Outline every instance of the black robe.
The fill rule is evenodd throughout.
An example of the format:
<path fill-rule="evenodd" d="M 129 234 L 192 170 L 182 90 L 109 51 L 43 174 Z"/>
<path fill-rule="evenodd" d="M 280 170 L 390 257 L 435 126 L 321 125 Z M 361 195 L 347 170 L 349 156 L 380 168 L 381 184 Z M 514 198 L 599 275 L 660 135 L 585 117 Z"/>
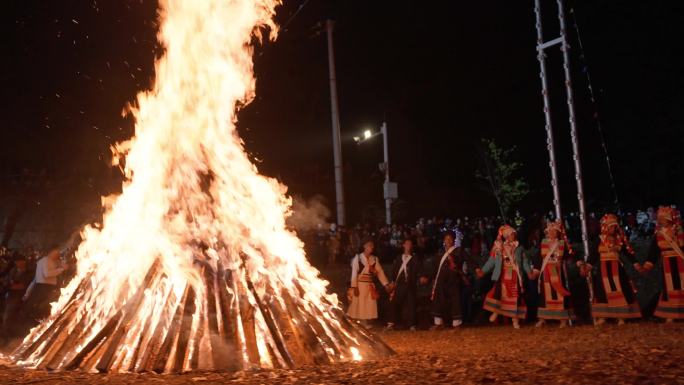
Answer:
<path fill-rule="evenodd" d="M 416 306 L 417 292 L 419 277 L 423 274 L 422 263 L 416 255 L 413 255 L 407 264 L 405 272 L 398 275 L 403 263 L 401 254 L 395 260 L 390 271 L 388 278 L 395 283 L 396 287 L 394 292 L 391 296 L 390 305 L 390 322 L 399 323 L 403 312 L 408 318 L 407 322 L 408 326 L 416 326 L 417 322 L 416 311 Z"/>
<path fill-rule="evenodd" d="M 464 285 L 470 286 L 471 282 L 467 273 L 474 269 L 476 265 L 474 260 L 467 255 L 461 247 L 454 249 L 445 259 L 440 270 L 440 262 L 445 252 L 437 254 L 434 264 L 433 289 L 431 296 L 431 312 L 433 316 L 455 320 L 462 320 L 462 307 L 461 290 Z M 467 264 L 467 272 L 464 273 L 463 269 L 464 263 Z"/>

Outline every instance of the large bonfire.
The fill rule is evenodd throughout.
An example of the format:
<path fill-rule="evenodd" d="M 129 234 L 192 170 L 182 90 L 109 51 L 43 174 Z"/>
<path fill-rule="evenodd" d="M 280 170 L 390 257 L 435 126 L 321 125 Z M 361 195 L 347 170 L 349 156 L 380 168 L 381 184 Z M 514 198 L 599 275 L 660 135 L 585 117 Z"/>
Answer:
<path fill-rule="evenodd" d="M 251 45 L 265 31 L 273 38 L 277 30 L 272 20 L 278 0 L 160 0 L 160 39 L 167 51 L 156 63 L 156 83 L 151 91 L 139 94 L 136 106 L 130 110 L 136 120 L 135 138 L 114 147 L 114 158 L 127 177 L 122 193 L 109 203 L 101 228 L 86 227 L 77 254 L 78 272 L 52 307 L 51 316 L 32 330 L 12 356 L 19 364 L 36 368 L 120 372 L 214 370 L 284 367 L 382 357 L 391 352 L 387 346 L 347 319 L 338 307 L 336 296 L 326 294 L 326 283 L 306 260 L 301 241 L 285 225 L 291 203 L 278 181 L 261 176 L 248 158 L 235 128 L 236 110 L 254 98 L 254 83 Z"/>

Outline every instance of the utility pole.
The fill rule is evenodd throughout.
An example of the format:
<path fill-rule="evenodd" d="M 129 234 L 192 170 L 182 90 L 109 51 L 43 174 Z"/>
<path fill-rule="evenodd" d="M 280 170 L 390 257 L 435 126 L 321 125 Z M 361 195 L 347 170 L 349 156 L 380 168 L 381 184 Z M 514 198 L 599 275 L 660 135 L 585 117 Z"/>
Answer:
<path fill-rule="evenodd" d="M 333 39 L 333 30 L 334 22 L 329 19 L 326 22 L 329 71 L 332 125 L 333 148 L 335 183 L 336 202 L 337 224 L 341 226 L 345 224 L 345 210 L 342 159 L 340 125 L 338 100 L 337 95 L 336 78 L 334 54 Z"/>
<path fill-rule="evenodd" d="M 383 137 L 384 163 L 384 172 L 385 178 L 383 187 L 385 202 L 386 225 L 391 225 L 392 223 L 391 209 L 392 195 L 390 193 L 389 162 L 388 149 L 388 138 L 387 125 L 384 121 L 381 127 L 381 133 Z"/>

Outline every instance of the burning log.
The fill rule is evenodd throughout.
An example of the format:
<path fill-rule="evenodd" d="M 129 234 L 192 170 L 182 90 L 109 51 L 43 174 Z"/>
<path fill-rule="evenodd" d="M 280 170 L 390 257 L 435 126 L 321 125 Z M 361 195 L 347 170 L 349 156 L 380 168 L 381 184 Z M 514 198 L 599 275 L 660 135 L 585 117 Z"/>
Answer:
<path fill-rule="evenodd" d="M 349 320 L 339 308 L 324 301 L 324 308 L 304 300 L 304 288 L 295 284 L 297 295 L 292 295 L 289 289 L 267 282 L 261 296 L 243 264 L 239 270 L 222 270 L 221 264 L 215 270 L 208 266 L 201 267 L 201 286 L 198 290 L 190 283 L 186 284 L 181 297 L 177 299 L 160 261 L 156 259 L 131 297 L 94 332 L 95 324 L 86 317 L 78 303 L 89 298 L 94 287 L 85 281 L 79 284 L 61 313 L 51 318 L 38 328 L 41 333 L 25 341 L 14 354 L 21 360 L 38 355 L 36 367 L 54 370 L 118 371 L 176 373 L 192 370 L 237 370 L 264 366 L 293 368 L 301 365 L 322 364 L 348 360 L 353 356 L 350 349 L 355 348 L 371 359 L 393 354 L 390 348 L 356 323 Z M 154 314 L 154 306 L 160 306 L 160 310 Z"/>
<path fill-rule="evenodd" d="M 174 305 L 177 299 L 173 292 L 170 292 L 163 303 L 163 307 L 157 322 L 155 323 L 154 328 L 150 330 L 150 336 L 146 343 L 140 345 L 138 355 L 141 357 L 131 365 L 130 371 L 137 372 L 146 372 L 153 371 L 153 365 L 157 360 L 164 338 L 164 336 L 175 310 Z M 140 336 L 145 338 L 145 335 Z"/>
<path fill-rule="evenodd" d="M 280 356 L 288 367 L 293 367 L 294 363 L 288 351 L 285 347 L 282 336 L 276 325 L 269 308 L 266 306 L 260 298 L 253 284 L 245 267 L 245 260 L 246 256 L 243 254 L 241 258 L 243 262 L 243 267 L 246 285 L 251 293 L 264 320 L 268 328 Z M 271 356 L 275 355 L 272 351 Z"/>
<path fill-rule="evenodd" d="M 238 332 L 242 331 L 241 342 L 247 354 L 248 365 L 255 368 L 260 366 L 260 355 L 257 344 L 255 317 L 255 309 L 249 302 L 248 295 L 244 284 L 242 283 L 238 284 L 234 282 L 234 285 L 237 289 L 237 300 L 239 305 Z M 235 276 L 234 272 L 230 275 Z"/>
<path fill-rule="evenodd" d="M 255 34 L 274 37 L 276 29 L 272 19 L 279 0 L 171 0 L 160 2 L 161 25 L 159 35 L 165 54 L 157 62 L 156 84 L 138 98 L 131 112 L 136 123 L 135 138 L 115 145 L 113 163 L 122 167 L 126 180 L 120 196 L 108 202 L 101 226 L 84 228 L 77 253 L 77 273 L 56 304 L 52 315 L 31 331 L 12 356 L 18 363 L 33 368 L 98 372 L 144 372 L 175 373 L 201 369 L 233 371 L 256 368 L 284 368 L 383 357 L 392 352 L 383 342 L 345 317 L 306 258 L 301 240 L 285 226 L 290 204 L 282 184 L 260 175 L 247 156 L 235 129 L 236 110 L 253 99 L 254 83 L 251 62 Z"/>
<path fill-rule="evenodd" d="M 166 372 L 167 365 L 171 355 L 174 343 L 177 339 L 181 324 L 183 320 L 183 315 L 190 289 L 189 286 L 186 286 L 184 293 L 179 304 L 176 308 L 174 315 L 163 342 L 161 345 L 152 365 L 152 370 L 159 373 Z"/>
<path fill-rule="evenodd" d="M 20 346 L 14 353 L 15 358 L 19 360 L 26 360 L 30 354 L 33 353 L 52 336 L 59 325 L 69 318 L 69 311 L 73 311 L 76 297 L 83 294 L 86 285 L 89 284 L 90 275 L 87 275 L 80 283 L 68 301 L 67 304 L 62 311 L 56 315 L 52 315 L 48 320 L 39 325 L 37 332 L 38 332 L 38 337 L 29 344 L 25 343 Z"/>
<path fill-rule="evenodd" d="M 122 311 L 121 320 L 117 322 L 116 327 L 107 337 L 107 347 L 95 368 L 101 372 L 107 372 L 111 366 L 114 354 L 119 350 L 122 349 L 121 342 L 130 325 L 133 318 L 138 312 L 144 297 L 145 290 L 152 286 L 153 281 L 159 276 L 160 270 L 160 261 L 156 260 L 150 268 L 142 284 L 138 289 L 136 294 L 126 303 Z"/>
<path fill-rule="evenodd" d="M 219 335 L 220 339 L 217 348 L 214 352 L 214 361 L 217 368 L 222 365 L 229 370 L 238 370 L 243 367 L 245 360 L 242 353 L 240 336 L 238 332 L 239 314 L 238 303 L 236 294 L 237 292 L 232 280 L 232 272 L 223 269 L 222 264 L 218 263 L 218 271 L 215 277 L 215 289 L 218 293 L 217 298 L 218 319 Z M 225 277 L 229 277 L 228 281 Z"/>

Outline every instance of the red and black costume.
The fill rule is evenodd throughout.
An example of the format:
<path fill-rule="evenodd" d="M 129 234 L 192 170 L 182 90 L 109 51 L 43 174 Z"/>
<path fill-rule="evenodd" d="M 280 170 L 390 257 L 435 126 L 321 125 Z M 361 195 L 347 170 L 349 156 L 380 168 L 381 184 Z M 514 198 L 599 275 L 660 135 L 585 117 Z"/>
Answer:
<path fill-rule="evenodd" d="M 636 292 L 633 284 L 627 274 L 623 264 L 628 263 L 633 265 L 637 262 L 633 250 L 619 224 L 617 216 L 613 214 L 606 214 L 601 220 L 600 241 L 597 249 L 589 255 L 588 263 L 594 267 L 594 275 L 592 281 L 593 290 L 592 313 L 593 318 L 613 318 L 618 319 L 641 318 L 641 313 L 636 298 Z"/>
<path fill-rule="evenodd" d="M 661 292 L 659 301 L 654 314 L 658 317 L 670 320 L 679 319 L 684 319 L 684 251 L 684 232 L 682 228 L 680 215 L 677 209 L 669 207 L 659 207 L 657 214 L 657 221 L 656 234 L 649 255 L 649 261 L 643 266 L 660 264 L 662 273 Z"/>

